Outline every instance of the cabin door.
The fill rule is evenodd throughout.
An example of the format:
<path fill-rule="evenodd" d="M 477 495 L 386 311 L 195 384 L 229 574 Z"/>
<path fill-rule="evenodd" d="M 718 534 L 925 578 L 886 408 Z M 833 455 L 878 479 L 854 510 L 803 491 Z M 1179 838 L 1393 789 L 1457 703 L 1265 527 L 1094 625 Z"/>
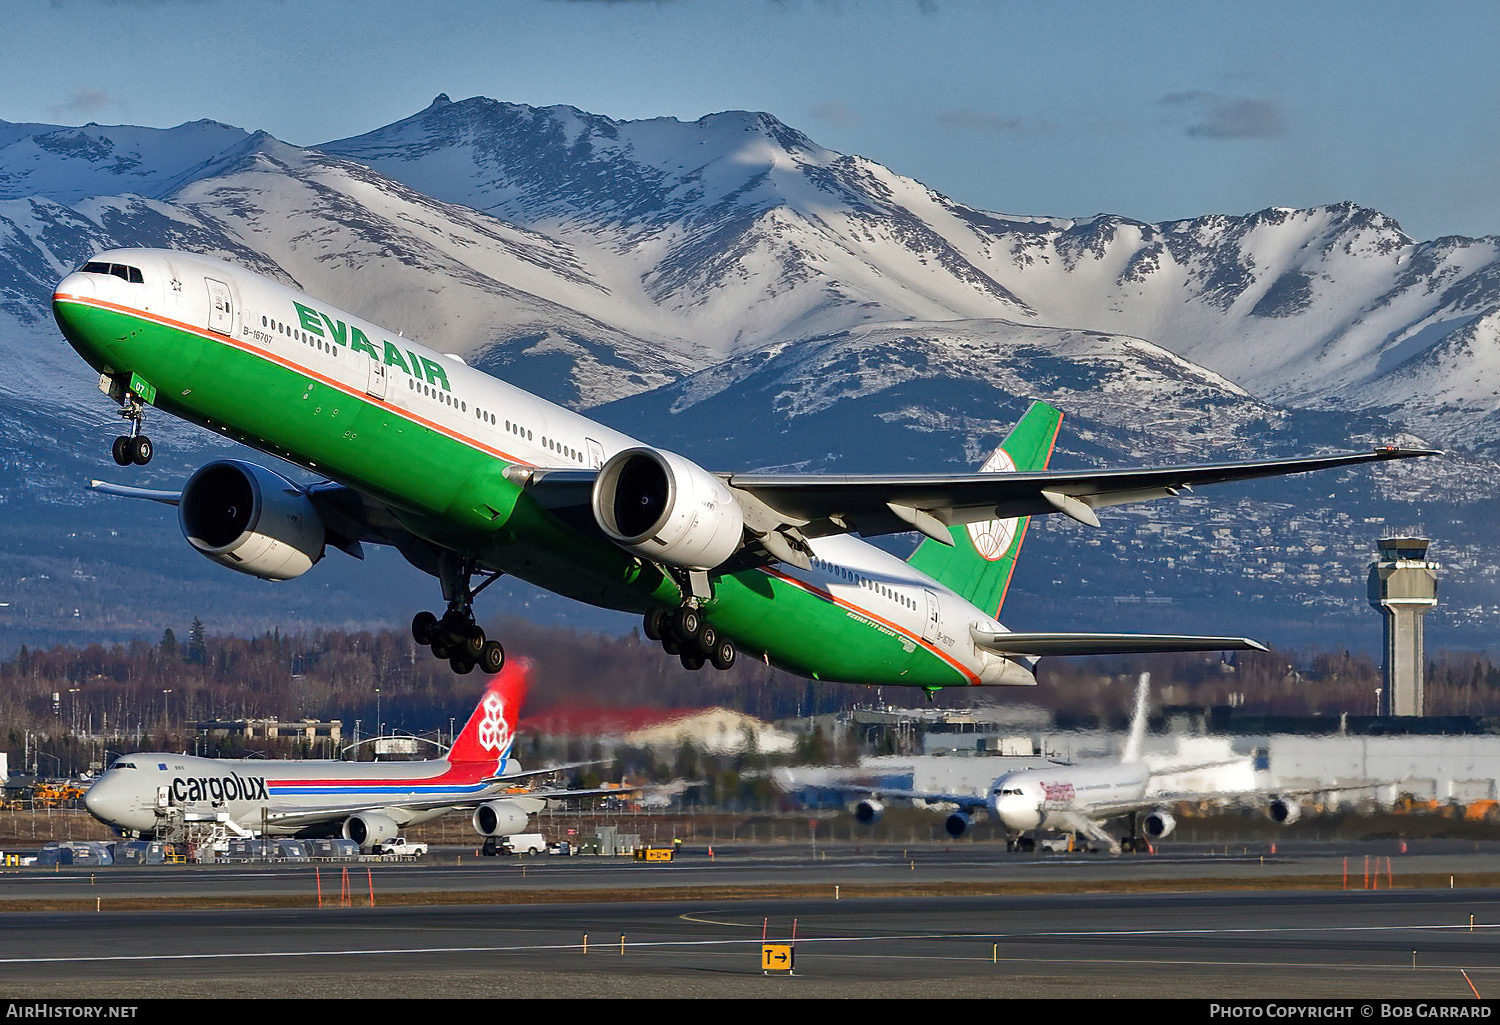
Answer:
<path fill-rule="evenodd" d="M 227 283 L 210 278 L 205 278 L 209 299 L 208 329 L 227 336 L 232 335 L 233 307 L 230 288 Z"/>
<path fill-rule="evenodd" d="M 939 635 L 940 618 L 939 603 L 936 595 L 931 590 L 923 590 L 926 602 L 926 616 L 924 621 L 923 634 L 924 641 L 936 641 Z"/>
<path fill-rule="evenodd" d="M 366 354 L 366 360 L 368 364 L 366 391 L 372 397 L 383 400 L 386 396 L 387 382 L 387 369 L 384 363 L 377 359 Z"/>

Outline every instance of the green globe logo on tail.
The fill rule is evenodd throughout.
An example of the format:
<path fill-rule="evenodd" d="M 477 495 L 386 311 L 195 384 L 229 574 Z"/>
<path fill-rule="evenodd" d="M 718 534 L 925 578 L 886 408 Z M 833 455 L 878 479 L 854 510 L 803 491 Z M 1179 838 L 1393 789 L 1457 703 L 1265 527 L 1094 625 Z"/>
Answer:
<path fill-rule="evenodd" d="M 987 520 L 949 528 L 954 545 L 948 547 L 930 538 L 925 538 L 907 562 L 990 615 L 998 617 L 1030 517 Z M 1061 424 L 1062 413 L 1043 402 L 1034 402 L 1009 434 L 980 467 L 982 473 L 1034 472 L 1046 468 Z"/>

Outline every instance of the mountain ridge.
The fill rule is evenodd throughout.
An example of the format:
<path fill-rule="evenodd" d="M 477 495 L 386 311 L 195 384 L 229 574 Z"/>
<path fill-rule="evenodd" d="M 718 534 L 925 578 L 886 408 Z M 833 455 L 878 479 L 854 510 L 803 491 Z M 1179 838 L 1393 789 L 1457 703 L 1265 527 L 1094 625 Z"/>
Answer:
<path fill-rule="evenodd" d="M 77 490 L 85 472 L 98 473 L 116 421 L 85 366 L 58 338 L 45 312 L 53 282 L 100 248 L 140 245 L 193 249 L 279 279 L 717 469 L 967 469 L 982 459 L 1029 397 L 1058 402 L 1067 412 L 1058 465 L 1217 461 L 1406 439 L 1459 447 L 1453 460 L 1366 475 L 1348 474 L 1123 511 L 1093 535 L 1041 520 L 1014 586 L 1054 628 L 1148 628 L 1167 612 L 1130 604 L 1144 590 L 1195 596 L 1180 612 L 1204 631 L 1244 632 L 1246 614 L 1314 636 L 1318 625 L 1269 611 L 1311 601 L 1343 637 L 1364 616 L 1359 580 L 1378 519 L 1431 523 L 1453 569 L 1444 582 L 1454 628 L 1482 638 L 1500 607 L 1490 554 L 1468 511 L 1494 496 L 1500 401 L 1492 391 L 1500 316 L 1500 239 L 1415 241 L 1387 216 L 1352 203 L 1148 223 L 1109 213 L 1074 219 L 978 211 L 863 157 L 832 152 L 767 113 L 741 112 L 623 122 L 561 106 L 540 108 L 479 98 L 441 102 L 375 131 L 311 148 L 211 122 L 191 122 L 155 168 L 146 159 L 167 136 L 77 128 L 76 148 L 26 146 L 62 128 L 0 124 L 0 332 L 15 367 L 0 391 L 34 430 L 0 440 L 0 460 L 20 476 L 0 489 L 0 523 L 92 501 Z M 101 516 L 127 525 L 141 553 L 193 581 L 192 594 L 231 595 L 241 618 L 270 623 L 288 600 L 212 568 L 152 515 L 110 509 Z M 142 475 L 165 487 L 224 443 L 152 415 L 159 459 Z M 136 182 L 155 194 L 98 193 L 63 202 L 40 194 L 11 195 L 37 174 L 36 152 L 67 165 L 68 188 Z M 110 609 L 77 596 L 28 604 L 26 623 L 71 631 L 73 601 L 114 623 Z M 76 567 L 115 557 L 82 532 L 48 557 Z M 1089 592 L 1069 598 L 1047 567 L 1078 561 Z M 338 607 L 421 605 L 400 593 L 380 601 L 353 584 Z M 578 617 L 580 607 L 517 589 L 508 599 Z M 422 595 L 437 585 L 396 566 L 391 589 Z M 180 595 L 155 593 L 177 622 L 187 610 Z M 1107 621 L 1073 623 L 1085 605 Z M 1247 613 L 1238 593 L 1267 606 Z M 118 174 L 121 152 L 141 159 Z"/>

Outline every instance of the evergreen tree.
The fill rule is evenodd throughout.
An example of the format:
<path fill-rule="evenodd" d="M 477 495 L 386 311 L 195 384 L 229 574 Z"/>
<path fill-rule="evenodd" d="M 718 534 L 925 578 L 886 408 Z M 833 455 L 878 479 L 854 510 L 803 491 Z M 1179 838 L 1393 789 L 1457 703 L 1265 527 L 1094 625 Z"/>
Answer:
<path fill-rule="evenodd" d="M 199 617 L 195 617 L 190 630 L 190 634 L 186 657 L 187 662 L 198 665 L 205 665 L 207 661 L 207 654 L 204 625 Z"/>
<path fill-rule="evenodd" d="M 163 662 L 168 663 L 177 661 L 181 656 L 179 644 L 172 629 L 168 626 L 165 630 L 159 645 L 159 649 Z"/>

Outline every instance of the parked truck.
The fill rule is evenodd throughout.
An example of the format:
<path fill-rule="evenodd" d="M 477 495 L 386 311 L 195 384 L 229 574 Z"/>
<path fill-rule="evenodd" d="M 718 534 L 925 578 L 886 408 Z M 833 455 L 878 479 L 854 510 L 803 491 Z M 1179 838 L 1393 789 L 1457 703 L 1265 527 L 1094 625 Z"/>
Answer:
<path fill-rule="evenodd" d="M 403 837 L 398 837 L 375 846 L 374 853 L 382 855 L 412 857 L 425 856 L 428 852 L 428 844 L 424 842 L 412 842 Z"/>
<path fill-rule="evenodd" d="M 530 833 L 486 838 L 481 850 L 481 855 L 492 856 L 508 854 L 527 855 L 538 855 L 546 852 L 548 847 L 545 837 L 538 833 Z"/>

